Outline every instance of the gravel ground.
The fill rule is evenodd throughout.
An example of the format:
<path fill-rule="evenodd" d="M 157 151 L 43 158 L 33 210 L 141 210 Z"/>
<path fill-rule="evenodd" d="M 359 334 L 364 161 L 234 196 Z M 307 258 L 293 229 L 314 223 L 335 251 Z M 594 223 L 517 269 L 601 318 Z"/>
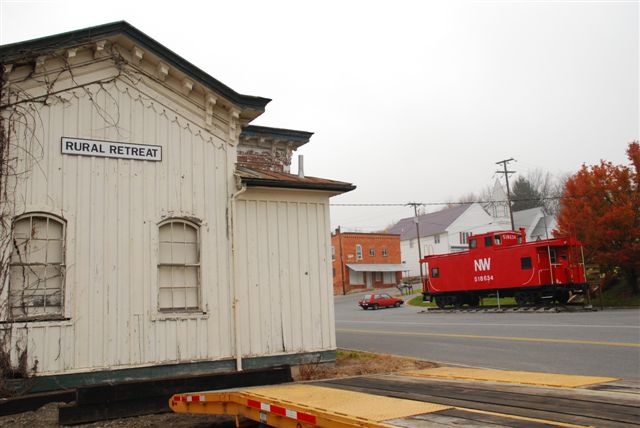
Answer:
<path fill-rule="evenodd" d="M 129 427 L 133 428 L 154 427 L 189 428 L 235 428 L 234 418 L 226 416 L 208 415 L 197 415 L 165 413 L 97 422 L 89 424 L 75 425 L 75 427 L 98 428 L 112 428 Z M 0 417 L 0 427 L 5 428 L 23 427 L 36 428 L 50 428 L 59 427 L 58 420 L 58 406 L 65 403 L 50 403 L 35 411 L 27 412 L 19 414 Z"/>

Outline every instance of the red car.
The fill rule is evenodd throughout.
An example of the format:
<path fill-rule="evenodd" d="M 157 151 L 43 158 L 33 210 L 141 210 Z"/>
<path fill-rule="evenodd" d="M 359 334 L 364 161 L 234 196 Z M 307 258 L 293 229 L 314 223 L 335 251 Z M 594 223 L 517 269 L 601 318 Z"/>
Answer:
<path fill-rule="evenodd" d="M 372 294 L 366 295 L 363 299 L 358 302 L 359 306 L 366 310 L 370 308 L 375 310 L 381 307 L 397 307 L 401 306 L 404 302 L 403 300 L 398 298 L 392 297 L 388 294 L 384 293 L 378 294 Z"/>

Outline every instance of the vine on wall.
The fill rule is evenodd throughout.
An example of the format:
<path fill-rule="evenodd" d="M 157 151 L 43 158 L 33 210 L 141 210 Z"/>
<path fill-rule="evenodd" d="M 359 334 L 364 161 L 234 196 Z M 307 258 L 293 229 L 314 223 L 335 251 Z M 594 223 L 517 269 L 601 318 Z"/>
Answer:
<path fill-rule="evenodd" d="M 17 191 L 20 182 L 28 177 L 35 168 L 44 171 L 39 164 L 44 160 L 46 142 L 40 110 L 55 103 L 67 103 L 63 93 L 76 89 L 84 90 L 96 114 L 102 118 L 106 126 L 118 127 L 119 117 L 118 109 L 109 112 L 98 101 L 100 93 L 104 93 L 117 106 L 117 101 L 105 86 L 120 79 L 124 79 L 135 86 L 141 77 L 138 71 L 131 67 L 112 44 L 99 61 L 110 60 L 116 72 L 105 79 L 80 83 L 74 75 L 74 69 L 66 55 L 56 51 L 24 53 L 19 60 L 9 62 L 0 56 L 0 397 L 15 395 L 26 392 L 25 383 L 19 392 L 9 387 L 11 379 L 27 379 L 33 377 L 38 369 L 38 359 L 30 360 L 28 344 L 28 328 L 21 328 L 19 334 L 14 315 L 16 302 L 11 300 L 9 294 L 12 253 L 21 265 L 23 255 L 16 251 L 18 245 L 14 242 L 12 229 L 14 216 L 25 209 L 20 207 L 25 203 Z M 7 70 L 25 66 L 29 67 L 31 71 L 18 80 L 9 80 Z M 56 66 L 55 71 L 36 72 L 38 60 L 44 57 Z M 44 93 L 34 96 L 28 91 L 21 89 L 24 83 L 36 83 L 37 89 L 44 89 Z M 28 290 L 27 275 L 23 275 L 22 290 Z M 32 268 L 29 274 L 36 274 Z M 97 85 L 98 91 L 91 89 Z M 22 305 L 25 299 L 19 299 Z"/>

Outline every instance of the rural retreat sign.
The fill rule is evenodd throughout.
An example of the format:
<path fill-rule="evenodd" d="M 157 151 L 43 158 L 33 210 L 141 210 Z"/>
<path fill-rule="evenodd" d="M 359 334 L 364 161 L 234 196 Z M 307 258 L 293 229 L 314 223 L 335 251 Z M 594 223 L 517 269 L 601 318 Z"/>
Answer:
<path fill-rule="evenodd" d="M 104 157 L 138 160 L 162 161 L 162 146 L 124 143 L 96 140 L 62 137 L 61 148 L 63 154 Z"/>

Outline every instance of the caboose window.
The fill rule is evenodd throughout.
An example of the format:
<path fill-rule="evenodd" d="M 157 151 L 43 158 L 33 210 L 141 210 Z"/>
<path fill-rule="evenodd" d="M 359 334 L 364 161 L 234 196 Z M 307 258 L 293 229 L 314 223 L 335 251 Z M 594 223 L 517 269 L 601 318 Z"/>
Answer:
<path fill-rule="evenodd" d="M 431 269 L 431 277 L 434 278 L 438 278 L 439 276 L 439 268 L 435 267 Z"/>
<path fill-rule="evenodd" d="M 522 257 L 521 260 L 521 269 L 525 270 L 526 269 L 532 269 L 532 261 L 531 257 Z"/>
<path fill-rule="evenodd" d="M 477 241 L 476 239 L 472 239 L 470 240 L 469 241 L 469 248 L 473 249 L 477 247 Z"/>
<path fill-rule="evenodd" d="M 499 235 L 495 235 L 494 240 L 496 245 L 501 245 L 501 236 Z"/>
<path fill-rule="evenodd" d="M 485 247 L 493 246 L 492 245 L 492 237 L 490 236 L 488 236 L 484 238 L 484 243 Z"/>

